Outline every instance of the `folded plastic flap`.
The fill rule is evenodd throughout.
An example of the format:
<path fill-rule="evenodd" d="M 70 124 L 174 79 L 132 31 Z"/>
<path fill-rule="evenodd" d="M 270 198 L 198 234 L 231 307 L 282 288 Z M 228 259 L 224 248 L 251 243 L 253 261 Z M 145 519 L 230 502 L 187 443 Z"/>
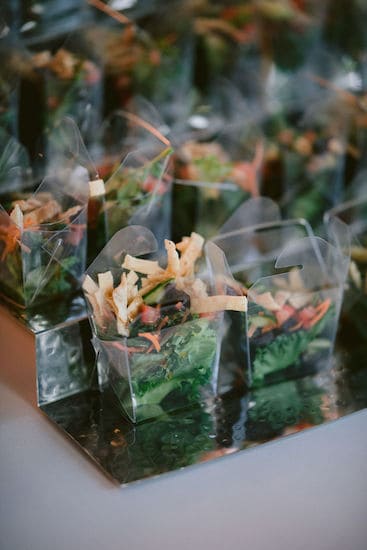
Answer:
<path fill-rule="evenodd" d="M 87 202 L 89 195 L 89 190 L 88 181 L 92 181 L 99 178 L 97 170 L 86 147 L 77 125 L 71 117 L 64 117 L 58 121 L 50 131 L 47 137 L 46 152 L 47 174 L 64 173 L 65 185 L 69 193 L 81 198 L 79 199 Z M 75 171 L 80 172 L 82 166 L 86 175 L 82 183 L 77 177 L 75 180 Z"/>
<path fill-rule="evenodd" d="M 224 252 L 213 242 L 210 241 L 205 244 L 204 249 L 207 268 L 209 276 L 209 280 L 212 287 L 216 294 L 227 294 L 229 286 L 231 289 L 231 293 L 241 294 L 238 289 L 238 285 L 233 277 Z"/>
<path fill-rule="evenodd" d="M 248 200 L 241 204 L 227 221 L 223 225 L 218 232 L 221 235 L 242 229 L 261 224 L 280 221 L 281 217 L 279 206 L 269 198 L 265 197 L 256 197 Z"/>
<path fill-rule="evenodd" d="M 4 130 L 0 128 L 0 144 L 1 148 L 0 161 L 0 192 L 2 193 L 20 189 L 26 187 L 27 183 L 29 183 L 31 178 L 31 171 L 28 154 L 24 146 L 19 143 L 15 138 L 11 136 Z"/>
<path fill-rule="evenodd" d="M 118 110 L 113 112 L 103 123 L 98 139 L 100 147 L 99 155 L 103 154 L 108 156 L 111 155 L 117 159 L 125 157 L 129 152 L 144 149 L 157 149 L 162 146 L 169 147 L 170 142 L 166 135 L 168 129 L 151 103 L 140 97 L 135 97 L 130 106 L 132 111 Z"/>
<path fill-rule="evenodd" d="M 335 286 L 342 285 L 345 279 L 349 260 L 348 256 L 341 255 L 340 250 L 320 237 L 307 237 L 292 242 L 281 252 L 275 263 L 275 269 L 291 268 L 297 266 L 301 266 L 302 276 L 305 285 L 309 290 L 321 289 L 330 285 Z"/>
<path fill-rule="evenodd" d="M 86 274 L 94 278 L 96 274 L 105 272 L 109 270 L 114 271 L 122 269 L 121 265 L 126 254 L 134 256 L 141 256 L 153 253 L 157 250 L 157 242 L 152 232 L 144 226 L 128 226 L 118 231 L 114 235 L 87 269 Z"/>

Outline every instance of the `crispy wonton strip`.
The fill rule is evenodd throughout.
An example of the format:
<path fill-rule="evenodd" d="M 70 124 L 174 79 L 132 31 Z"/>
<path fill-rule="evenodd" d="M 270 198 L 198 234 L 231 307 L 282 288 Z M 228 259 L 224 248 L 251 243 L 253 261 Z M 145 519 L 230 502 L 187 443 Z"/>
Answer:
<path fill-rule="evenodd" d="M 288 275 L 289 279 L 290 286 L 293 291 L 304 291 L 305 289 L 303 281 L 301 276 L 300 269 L 296 268 L 292 269 L 291 269 Z"/>
<path fill-rule="evenodd" d="M 189 276 L 193 275 L 196 260 L 201 256 L 204 243 L 204 238 L 198 234 L 193 232 L 191 235 L 189 244 L 182 254 L 180 260 L 180 276 Z"/>
<path fill-rule="evenodd" d="M 252 293 L 252 299 L 259 305 L 265 309 L 269 311 L 277 311 L 281 309 L 281 308 L 278 304 L 274 299 L 270 292 L 266 292 L 261 294 L 256 294 Z"/>
<path fill-rule="evenodd" d="M 122 265 L 122 268 L 135 271 L 142 274 L 149 275 L 151 274 L 154 275 L 164 271 L 159 266 L 158 262 L 156 261 L 147 260 L 136 258 L 127 254 Z"/>
<path fill-rule="evenodd" d="M 106 271 L 108 272 L 99 273 L 98 276 L 98 285 L 100 289 L 104 292 L 112 291 L 113 287 L 113 277 L 111 271 Z"/>
<path fill-rule="evenodd" d="M 112 300 L 115 307 L 114 308 L 117 318 L 117 329 L 119 334 L 126 335 L 127 330 L 128 318 L 127 308 L 128 304 L 127 293 L 127 283 L 126 274 L 123 272 L 119 286 L 115 288 L 112 292 Z"/>
<path fill-rule="evenodd" d="M 82 210 L 84 208 L 80 205 L 76 205 L 63 212 L 62 212 L 58 215 L 58 219 L 60 220 L 64 220 L 68 221 Z"/>
<path fill-rule="evenodd" d="M 309 292 L 297 292 L 291 294 L 288 300 L 289 304 L 296 309 L 299 309 L 305 306 L 312 300 L 313 294 Z"/>
<path fill-rule="evenodd" d="M 175 245 L 172 241 L 165 239 L 164 243 L 167 253 L 167 267 L 166 271 L 170 272 L 173 275 L 178 275 L 180 271 L 180 259 Z"/>
<path fill-rule="evenodd" d="M 184 237 L 183 238 L 180 242 L 176 244 L 176 249 L 182 253 L 186 250 L 190 242 L 190 237 L 186 237 L 188 236 Z"/>
<path fill-rule="evenodd" d="M 143 303 L 143 302 L 142 298 L 138 295 L 130 302 L 128 307 L 127 309 L 127 313 L 129 321 L 131 321 L 135 319 L 139 312 L 140 308 Z"/>
<path fill-rule="evenodd" d="M 23 213 L 19 205 L 17 203 L 14 208 L 10 214 L 10 217 L 20 230 L 23 230 Z"/>
<path fill-rule="evenodd" d="M 93 294 L 97 292 L 99 287 L 98 286 L 89 275 L 86 275 L 86 276 L 83 282 L 82 287 L 88 294 Z"/>
<path fill-rule="evenodd" d="M 42 202 L 39 200 L 34 198 L 30 198 L 26 200 L 23 199 L 15 201 L 12 204 L 14 208 L 18 206 L 22 211 L 23 212 L 28 212 L 42 206 Z"/>
<path fill-rule="evenodd" d="M 50 200 L 42 206 L 24 215 L 24 224 L 28 226 L 37 225 L 45 222 L 50 221 L 56 217 L 61 211 L 61 207 L 58 202 L 54 200 Z"/>
<path fill-rule="evenodd" d="M 213 313 L 221 311 L 228 310 L 234 311 L 243 312 L 247 311 L 247 298 L 244 296 L 238 296 L 223 295 L 219 296 L 212 296 L 204 298 L 193 298 L 190 303 L 190 308 L 191 312 L 195 314 L 208 313 Z"/>

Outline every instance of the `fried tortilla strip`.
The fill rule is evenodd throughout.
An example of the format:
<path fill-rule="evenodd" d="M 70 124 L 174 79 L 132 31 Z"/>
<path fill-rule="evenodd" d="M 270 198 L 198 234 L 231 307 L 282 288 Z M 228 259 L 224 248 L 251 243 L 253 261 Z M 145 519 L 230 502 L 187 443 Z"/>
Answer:
<path fill-rule="evenodd" d="M 19 206 L 23 213 L 31 211 L 42 206 L 43 203 L 38 199 L 34 198 L 30 198 L 25 200 L 19 200 L 15 201 L 12 203 L 14 207 Z"/>
<path fill-rule="evenodd" d="M 139 312 L 140 308 L 143 303 L 143 300 L 138 294 L 131 302 L 128 307 L 127 310 L 128 319 L 129 321 L 133 321 L 137 316 Z"/>
<path fill-rule="evenodd" d="M 61 212 L 58 216 L 58 220 L 63 221 L 70 222 L 70 219 L 79 213 L 83 208 L 81 205 L 77 205 L 70 208 L 64 212 Z"/>
<path fill-rule="evenodd" d="M 23 218 L 23 213 L 19 205 L 17 203 L 14 208 L 10 214 L 10 217 L 20 230 L 23 230 L 24 223 Z"/>
<path fill-rule="evenodd" d="M 253 292 L 251 292 L 251 297 L 255 302 L 256 303 L 265 309 L 269 311 L 277 311 L 281 309 L 281 308 L 275 300 L 270 292 L 266 292 L 261 294 L 257 294 Z"/>
<path fill-rule="evenodd" d="M 82 287 L 88 294 L 94 294 L 98 291 L 99 287 L 98 286 L 89 275 L 86 275 L 86 276 L 83 282 Z"/>
<path fill-rule="evenodd" d="M 165 239 L 164 243 L 167 253 L 167 265 L 166 272 L 168 272 L 175 276 L 179 274 L 180 270 L 180 259 L 175 245 L 172 241 Z"/>
<path fill-rule="evenodd" d="M 137 274 L 133 271 L 129 271 L 126 278 L 127 280 L 127 285 L 128 303 L 130 303 L 138 294 L 138 288 L 136 284 L 139 278 Z"/>
<path fill-rule="evenodd" d="M 157 261 L 146 260 L 137 258 L 127 254 L 121 267 L 127 270 L 131 270 L 142 274 L 149 275 L 155 275 L 159 273 L 164 273 L 163 269 L 159 267 L 159 265 Z"/>
<path fill-rule="evenodd" d="M 101 329 L 104 325 L 104 320 L 103 309 L 101 309 L 100 305 L 97 299 L 97 294 L 99 291 L 99 287 L 92 279 L 88 274 L 84 280 L 82 286 L 87 295 L 87 297 L 92 307 L 93 313 L 96 323 Z"/>
<path fill-rule="evenodd" d="M 127 311 L 128 301 L 128 288 L 126 274 L 123 272 L 119 286 L 115 288 L 112 292 L 112 299 L 114 306 L 114 310 L 116 314 L 117 320 L 117 329 L 118 333 L 124 336 L 128 336 L 128 315 Z"/>
<path fill-rule="evenodd" d="M 98 289 L 94 295 L 96 299 L 99 308 L 99 312 L 100 316 L 104 319 L 109 316 L 110 312 L 109 302 L 108 304 L 107 298 L 111 293 L 113 289 L 113 277 L 111 271 L 106 272 L 98 274 Z"/>
<path fill-rule="evenodd" d="M 185 251 L 190 243 L 190 237 L 186 237 L 188 236 L 184 237 L 183 238 L 180 242 L 176 244 L 176 249 L 182 253 Z"/>
<path fill-rule="evenodd" d="M 190 279 L 181 277 L 176 279 L 175 284 L 177 289 L 183 291 L 190 297 L 190 301 L 193 299 L 205 298 L 208 297 L 207 288 L 204 282 L 200 279 Z"/>
<path fill-rule="evenodd" d="M 29 227 L 51 221 L 58 216 L 61 211 L 61 207 L 58 202 L 54 200 L 50 200 L 42 206 L 24 215 L 24 224 Z"/>
<path fill-rule="evenodd" d="M 137 283 L 139 278 L 136 272 L 134 271 L 129 271 L 129 273 L 127 275 L 127 280 L 128 286 L 134 287 L 133 286 Z"/>
<path fill-rule="evenodd" d="M 300 269 L 296 268 L 292 269 L 291 269 L 288 275 L 290 286 L 293 291 L 304 291 L 305 287 L 301 276 Z"/>
<path fill-rule="evenodd" d="M 227 310 L 241 312 L 247 311 L 247 298 L 244 296 L 240 296 L 220 295 L 218 296 L 211 296 L 204 298 L 194 298 L 190 300 L 190 309 L 192 313 L 196 314 L 213 313 Z"/>
<path fill-rule="evenodd" d="M 306 292 L 293 292 L 289 298 L 288 301 L 290 305 L 296 309 L 299 309 L 304 307 L 312 300 L 313 294 L 314 293 Z"/>
<path fill-rule="evenodd" d="M 193 275 L 196 261 L 201 256 L 204 243 L 204 238 L 198 234 L 193 232 L 190 237 L 190 241 L 188 245 L 182 254 L 180 260 L 180 275 L 183 276 L 188 277 Z"/>
<path fill-rule="evenodd" d="M 113 277 L 111 271 L 106 271 L 108 272 L 99 273 L 98 276 L 98 283 L 99 289 L 105 292 L 111 291 L 113 288 Z"/>

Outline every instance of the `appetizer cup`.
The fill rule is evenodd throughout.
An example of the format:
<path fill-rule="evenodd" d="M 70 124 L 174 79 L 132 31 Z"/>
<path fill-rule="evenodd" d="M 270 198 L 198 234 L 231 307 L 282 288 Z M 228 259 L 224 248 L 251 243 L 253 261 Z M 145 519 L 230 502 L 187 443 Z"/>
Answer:
<path fill-rule="evenodd" d="M 246 289 L 248 300 L 248 340 L 253 388 L 269 382 L 277 382 L 283 378 L 296 378 L 327 365 L 334 341 L 349 258 L 341 249 L 313 236 L 310 226 L 303 220 L 280 220 L 276 205 L 268 199 L 260 198 L 248 201 L 233 215 L 224 228 L 228 232 L 218 235 L 213 241 L 224 251 L 232 274 Z M 259 219 L 267 220 L 266 223 L 240 228 L 245 222 L 252 223 Z"/>
<path fill-rule="evenodd" d="M 198 232 L 206 238 L 213 237 L 230 216 L 246 199 L 259 194 L 259 178 L 264 152 L 262 139 L 252 140 L 245 136 L 248 141 L 236 143 L 232 134 L 234 130 L 222 134 L 217 142 L 201 143 L 190 140 L 181 146 L 176 155 L 176 178 L 174 184 L 173 204 L 174 214 L 173 226 L 175 235 L 184 234 L 193 230 Z M 221 144 L 226 142 L 226 148 Z"/>
<path fill-rule="evenodd" d="M 171 209 L 171 192 L 170 159 L 172 152 L 170 142 L 150 123 L 144 120 L 139 116 L 129 112 L 117 111 L 106 121 L 100 137 L 101 146 L 103 150 L 99 162 L 100 170 L 106 181 L 104 203 L 103 208 L 100 209 L 97 224 L 98 253 L 110 238 L 119 230 L 129 225 L 139 224 L 148 227 L 160 242 L 170 233 Z M 125 157 L 121 164 L 121 157 Z"/>
<path fill-rule="evenodd" d="M 14 193 L 8 201 L 7 210 L 0 206 L 0 285 L 5 296 L 19 306 L 27 307 L 35 305 L 39 302 L 48 301 L 72 292 L 80 287 L 81 276 L 85 272 L 87 236 L 87 213 L 89 197 L 97 181 L 95 172 L 90 176 L 89 158 L 78 130 L 72 119 L 64 119 L 49 133 L 46 158 L 47 166 L 47 175 L 34 193 Z M 16 169 L 9 160 L 9 177 L 16 173 Z"/>
<path fill-rule="evenodd" d="M 84 31 L 79 31 L 73 35 L 54 53 L 49 50 L 39 51 L 30 56 L 30 63 L 39 82 L 45 101 L 44 110 L 46 121 L 46 127 L 51 126 L 67 115 L 72 117 L 77 121 L 84 138 L 87 142 L 94 137 L 101 121 L 100 116 L 103 96 L 102 87 L 102 69 L 96 57 L 95 52 L 91 51 L 91 43 L 84 35 Z M 34 77 L 33 81 L 38 82 Z"/>
<path fill-rule="evenodd" d="M 72 292 L 79 287 L 81 277 L 85 269 L 86 251 L 87 200 L 80 196 L 74 196 L 62 190 L 65 183 L 65 174 L 55 174 L 46 178 L 34 194 L 13 202 L 13 209 L 9 214 L 0 206 L 0 285 L 4 296 L 19 306 L 27 307 L 43 301 L 48 301 Z M 88 191 L 88 178 L 83 169 L 80 167 L 67 176 L 73 179 L 79 188 L 84 186 Z"/>
<path fill-rule="evenodd" d="M 218 393 L 218 374 L 225 365 L 221 364 L 225 340 L 228 336 L 228 325 L 222 313 L 226 310 L 236 311 L 244 318 L 246 307 L 246 298 L 236 293 L 236 286 L 233 280 L 218 294 L 212 294 L 216 288 L 213 281 L 205 281 L 195 275 L 195 262 L 201 257 L 204 242 L 203 238 L 194 233 L 176 245 L 171 241 L 164 241 L 167 254 L 166 268 L 161 267 L 156 260 L 143 258 L 157 250 L 157 243 L 152 233 L 146 228 L 139 226 L 130 226 L 116 233 L 87 271 L 83 286 L 89 308 L 89 314 L 94 335 L 94 344 L 98 357 L 100 387 L 111 386 L 124 413 L 134 422 L 158 416 L 165 412 L 187 407 L 213 397 Z M 216 278 L 220 264 L 210 252 L 209 259 L 212 275 Z M 245 371 L 244 344 L 237 359 L 237 371 Z M 221 251 L 212 245 L 221 256 Z"/>
<path fill-rule="evenodd" d="M 248 333 L 251 363 L 252 386 L 257 387 L 284 379 L 292 379 L 315 373 L 329 366 L 337 328 L 349 258 L 341 255 L 339 249 L 317 237 L 306 237 L 291 242 L 279 255 L 274 266 L 274 271 L 280 273 L 258 279 L 248 290 Z"/>

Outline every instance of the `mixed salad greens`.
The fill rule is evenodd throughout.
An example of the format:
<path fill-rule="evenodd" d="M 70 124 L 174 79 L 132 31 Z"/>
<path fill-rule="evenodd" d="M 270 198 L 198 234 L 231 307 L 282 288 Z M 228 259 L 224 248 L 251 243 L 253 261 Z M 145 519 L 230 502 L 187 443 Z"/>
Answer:
<path fill-rule="evenodd" d="M 258 289 L 249 293 L 248 331 L 252 368 L 252 387 L 258 387 L 268 382 L 275 382 L 288 377 L 295 378 L 309 374 L 317 369 L 319 356 L 324 359 L 325 350 L 330 350 L 332 345 L 332 338 L 329 327 L 336 315 L 335 306 L 332 299 L 327 292 L 313 292 L 306 289 L 297 269 L 292 269 L 288 275 L 288 281 L 283 277 L 274 277 L 275 286 L 272 291 L 267 290 L 261 293 Z"/>

